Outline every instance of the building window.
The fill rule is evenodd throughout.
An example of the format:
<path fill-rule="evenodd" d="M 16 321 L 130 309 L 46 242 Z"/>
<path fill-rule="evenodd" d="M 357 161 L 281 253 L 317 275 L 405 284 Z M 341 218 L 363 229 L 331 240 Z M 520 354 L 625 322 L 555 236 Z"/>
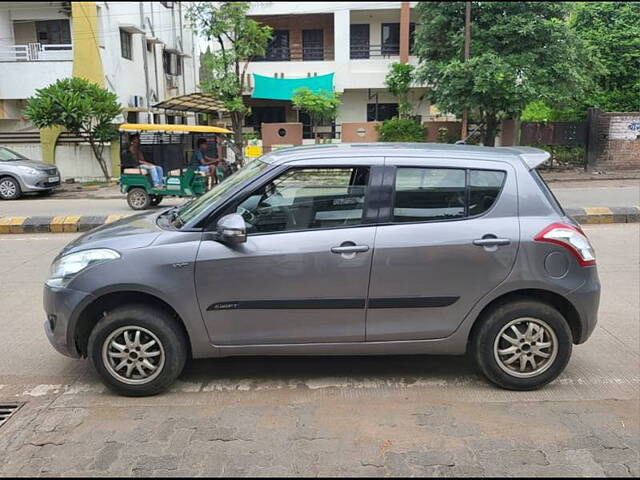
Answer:
<path fill-rule="evenodd" d="M 127 59 L 132 60 L 132 34 L 124 30 L 120 29 L 120 33 L 121 53 L 122 57 Z"/>
<path fill-rule="evenodd" d="M 368 103 L 367 106 L 367 122 L 376 121 L 382 121 L 390 119 L 394 117 L 398 116 L 398 103 Z"/>
<path fill-rule="evenodd" d="M 400 50 L 400 23 L 382 23 L 382 34 L 381 38 L 382 40 L 381 51 L 382 55 L 398 55 Z"/>
<path fill-rule="evenodd" d="M 169 124 L 175 124 L 175 116 L 171 115 L 166 115 L 166 123 Z"/>
<path fill-rule="evenodd" d="M 163 52 L 163 68 L 165 73 L 171 75 L 182 75 L 182 57 L 174 53 L 171 53 L 165 50 Z"/>
<path fill-rule="evenodd" d="M 127 112 L 127 123 L 136 124 L 138 123 L 138 112 L 129 111 L 131 112 Z"/>
<path fill-rule="evenodd" d="M 324 39 L 323 30 L 319 29 L 312 30 L 302 30 L 303 50 L 303 60 L 320 61 L 324 60 Z"/>
<path fill-rule="evenodd" d="M 182 76 L 183 64 L 183 57 L 178 55 L 175 55 L 176 59 L 176 75 L 180 76 L 181 74 Z"/>
<path fill-rule="evenodd" d="M 350 59 L 368 59 L 370 55 L 370 28 L 369 24 L 350 24 Z"/>
<path fill-rule="evenodd" d="M 270 61 L 290 61 L 289 34 L 289 30 L 273 30 L 271 39 L 265 51 L 265 56 L 257 60 Z"/>
<path fill-rule="evenodd" d="M 71 44 L 71 36 L 69 22 L 68 20 L 49 20 L 45 21 L 36 21 L 35 24 L 37 42 L 46 45 L 58 45 L 62 44 L 67 45 Z"/>

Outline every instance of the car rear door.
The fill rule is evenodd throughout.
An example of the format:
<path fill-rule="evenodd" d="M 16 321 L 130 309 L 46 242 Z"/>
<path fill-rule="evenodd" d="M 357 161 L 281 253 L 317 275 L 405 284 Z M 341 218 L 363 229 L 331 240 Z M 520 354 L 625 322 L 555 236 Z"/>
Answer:
<path fill-rule="evenodd" d="M 519 242 L 518 204 L 515 171 L 510 164 L 498 161 L 444 159 L 431 158 L 387 158 L 383 185 L 387 188 L 390 207 L 382 211 L 375 244 L 366 323 L 366 341 L 428 339 L 443 338 L 453 333 L 475 303 L 507 277 L 514 263 Z"/>
<path fill-rule="evenodd" d="M 382 181 L 383 157 L 364 159 L 334 159 L 299 163 L 267 180 L 250 192 L 244 194 L 221 214 L 236 212 L 242 214 L 248 226 L 246 243 L 232 246 L 204 239 L 198 252 L 195 276 L 199 304 L 212 343 L 220 346 L 241 345 L 356 342 L 365 340 L 365 306 L 371 266 L 377 209 L 371 202 L 371 188 Z"/>

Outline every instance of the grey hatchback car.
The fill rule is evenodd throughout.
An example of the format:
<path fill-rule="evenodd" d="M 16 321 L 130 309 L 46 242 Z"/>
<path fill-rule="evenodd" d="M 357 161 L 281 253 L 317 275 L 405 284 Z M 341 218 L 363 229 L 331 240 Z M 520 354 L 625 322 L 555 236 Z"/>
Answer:
<path fill-rule="evenodd" d="M 595 328 L 600 291 L 593 248 L 578 224 L 566 215 L 535 169 L 549 154 L 538 149 L 431 144 L 347 144 L 281 149 L 254 160 L 206 194 L 179 207 L 132 216 L 84 234 L 65 247 L 55 259 L 44 289 L 45 330 L 54 348 L 71 357 L 89 357 L 105 383 L 119 394 L 138 396 L 154 394 L 166 389 L 180 374 L 188 358 L 252 355 L 322 355 L 471 354 L 486 377 L 501 387 L 518 390 L 535 389 L 555 379 L 568 364 L 573 345 L 585 342 Z"/>
<path fill-rule="evenodd" d="M 31 160 L 16 152 L 5 147 L 0 147 L 0 199 L 5 200 L 11 200 L 19 198 L 23 193 L 32 192 L 49 193 L 60 186 L 60 174 L 57 168 L 53 165 L 39 161 Z"/>

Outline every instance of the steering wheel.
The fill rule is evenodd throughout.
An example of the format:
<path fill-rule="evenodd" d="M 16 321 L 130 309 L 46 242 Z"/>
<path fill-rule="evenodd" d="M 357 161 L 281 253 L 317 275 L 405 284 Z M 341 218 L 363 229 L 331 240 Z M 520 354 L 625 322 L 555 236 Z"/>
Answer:
<path fill-rule="evenodd" d="M 256 215 L 252 212 L 252 211 L 238 205 L 237 209 L 237 213 L 241 215 L 248 224 L 254 225 L 257 219 Z"/>

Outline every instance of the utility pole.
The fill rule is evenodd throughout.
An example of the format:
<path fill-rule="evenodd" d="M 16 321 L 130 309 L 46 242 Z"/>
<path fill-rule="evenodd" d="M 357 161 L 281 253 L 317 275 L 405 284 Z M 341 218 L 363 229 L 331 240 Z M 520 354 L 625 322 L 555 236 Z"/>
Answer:
<path fill-rule="evenodd" d="M 464 62 L 468 61 L 470 54 L 471 28 L 471 1 L 466 1 L 465 22 L 465 32 L 464 55 Z M 467 136 L 468 128 L 468 112 L 466 106 L 463 111 L 461 130 L 461 140 L 465 140 Z"/>

